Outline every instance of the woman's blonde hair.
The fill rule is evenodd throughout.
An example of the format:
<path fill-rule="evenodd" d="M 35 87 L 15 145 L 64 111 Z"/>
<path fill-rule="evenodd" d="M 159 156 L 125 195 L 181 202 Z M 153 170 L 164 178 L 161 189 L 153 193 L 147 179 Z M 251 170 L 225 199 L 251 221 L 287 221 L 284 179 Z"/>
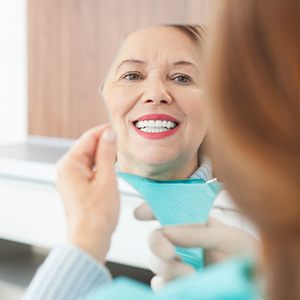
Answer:
<path fill-rule="evenodd" d="M 177 29 L 183 33 L 194 42 L 199 45 L 202 46 L 205 38 L 206 36 L 206 30 L 205 26 L 196 24 L 169 24 L 165 25 L 161 25 L 164 27 L 169 27 Z"/>

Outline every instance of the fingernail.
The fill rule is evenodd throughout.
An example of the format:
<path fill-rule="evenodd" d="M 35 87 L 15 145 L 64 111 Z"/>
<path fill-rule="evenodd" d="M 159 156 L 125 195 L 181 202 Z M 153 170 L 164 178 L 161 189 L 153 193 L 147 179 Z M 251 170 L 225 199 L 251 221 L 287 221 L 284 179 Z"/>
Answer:
<path fill-rule="evenodd" d="M 103 140 L 107 141 L 108 142 L 114 142 L 116 138 L 115 132 L 111 129 L 106 129 L 103 134 Z"/>

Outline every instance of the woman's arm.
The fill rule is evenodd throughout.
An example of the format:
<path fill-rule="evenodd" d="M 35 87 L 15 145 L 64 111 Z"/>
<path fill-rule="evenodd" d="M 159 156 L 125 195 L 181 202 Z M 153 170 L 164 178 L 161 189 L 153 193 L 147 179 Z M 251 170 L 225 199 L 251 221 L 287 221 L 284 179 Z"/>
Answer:
<path fill-rule="evenodd" d="M 111 281 L 111 276 L 108 270 L 99 262 L 76 246 L 70 244 L 66 244 L 55 247 L 50 253 L 43 264 L 38 271 L 25 294 L 24 300 L 71 300 L 81 299 L 90 292 Z"/>
<path fill-rule="evenodd" d="M 25 300 L 58 300 L 79 299 L 93 289 L 110 280 L 110 274 L 104 266 L 105 259 L 110 246 L 111 236 L 117 224 L 119 213 L 119 200 L 116 176 L 114 170 L 116 147 L 114 135 L 108 125 L 102 125 L 86 132 L 60 161 L 58 165 L 58 175 L 57 184 L 64 206 L 67 224 L 67 238 L 68 244 L 59 246 L 52 250 L 49 256 L 34 278 L 25 295 Z"/>

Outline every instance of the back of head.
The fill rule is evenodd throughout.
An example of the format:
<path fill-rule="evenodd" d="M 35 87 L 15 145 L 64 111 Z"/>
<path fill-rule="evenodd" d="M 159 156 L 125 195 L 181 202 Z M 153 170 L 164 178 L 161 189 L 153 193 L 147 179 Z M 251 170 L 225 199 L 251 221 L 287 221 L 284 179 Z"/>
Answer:
<path fill-rule="evenodd" d="M 283 299 L 280 292 L 285 290 L 286 294 L 291 293 L 286 299 L 292 299 L 300 291 L 295 282 L 300 280 L 300 271 L 292 268 L 293 263 L 300 267 L 299 249 L 300 245 L 299 150 L 299 23 L 299 0 L 283 0 L 228 0 L 222 2 L 224 5 L 215 21 L 208 44 L 206 60 L 208 95 L 211 106 L 210 114 L 211 122 L 209 129 L 209 143 L 216 173 L 223 179 L 225 185 L 237 203 L 254 221 L 262 233 L 267 265 L 276 272 L 271 272 L 274 280 L 272 299 Z M 288 271 L 292 276 L 288 277 L 279 273 Z"/>

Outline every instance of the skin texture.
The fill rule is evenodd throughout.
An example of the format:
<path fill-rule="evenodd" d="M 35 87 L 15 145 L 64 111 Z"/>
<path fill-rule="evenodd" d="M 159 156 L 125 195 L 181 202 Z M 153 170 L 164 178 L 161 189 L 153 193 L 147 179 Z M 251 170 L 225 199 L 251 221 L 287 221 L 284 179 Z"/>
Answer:
<path fill-rule="evenodd" d="M 102 93 L 112 121 L 118 140 L 118 150 L 117 155 L 119 166 L 122 171 L 156 179 L 180 179 L 189 177 L 198 167 L 198 149 L 205 135 L 207 126 L 206 109 L 206 103 L 202 95 L 202 86 L 201 53 L 199 46 L 178 29 L 167 27 L 153 27 L 137 31 L 126 37 L 116 57 L 103 86 Z M 141 116 L 154 113 L 168 114 L 180 121 L 180 129 L 173 135 L 165 138 L 153 140 L 141 136 L 134 130 L 132 122 Z"/>

